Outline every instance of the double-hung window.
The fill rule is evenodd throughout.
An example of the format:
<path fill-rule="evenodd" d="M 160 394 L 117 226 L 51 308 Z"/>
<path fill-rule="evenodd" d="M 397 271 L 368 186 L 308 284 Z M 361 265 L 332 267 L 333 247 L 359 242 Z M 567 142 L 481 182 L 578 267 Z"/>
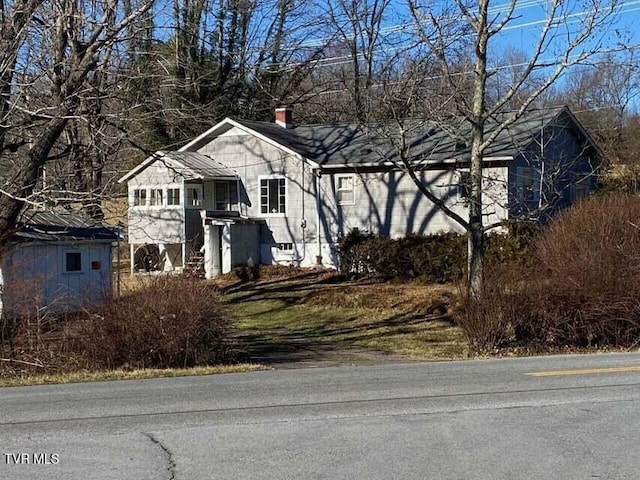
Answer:
<path fill-rule="evenodd" d="M 146 205 L 147 194 L 147 190 L 145 189 L 135 189 L 134 192 L 133 201 L 133 205 L 136 206 L 142 206 Z"/>
<path fill-rule="evenodd" d="M 168 188 L 167 191 L 167 205 L 172 206 L 180 205 L 181 204 L 180 193 L 180 188 Z"/>
<path fill-rule="evenodd" d="M 537 201 L 539 197 L 539 178 L 536 171 L 530 167 L 518 167 L 516 171 L 516 183 L 518 200 L 521 202 L 526 203 Z"/>
<path fill-rule="evenodd" d="M 153 206 L 161 206 L 164 204 L 163 201 L 163 189 L 151 189 L 150 201 L 150 205 Z"/>
<path fill-rule="evenodd" d="M 469 171 L 459 171 L 458 174 L 458 180 L 457 189 L 458 199 L 466 201 L 470 198 L 471 192 L 471 176 Z"/>
<path fill-rule="evenodd" d="M 286 179 L 283 177 L 260 178 L 260 206 L 262 214 L 286 214 Z"/>
<path fill-rule="evenodd" d="M 225 181 L 216 181 L 214 185 L 215 191 L 215 210 L 220 211 L 226 211 L 230 209 L 230 195 L 229 182 Z"/>
<path fill-rule="evenodd" d="M 355 176 L 351 174 L 345 175 L 336 175 L 336 189 L 337 203 L 341 205 L 355 205 Z"/>
<path fill-rule="evenodd" d="M 202 204 L 202 187 L 198 186 L 186 186 L 187 198 L 187 206 L 192 207 L 200 207 Z"/>

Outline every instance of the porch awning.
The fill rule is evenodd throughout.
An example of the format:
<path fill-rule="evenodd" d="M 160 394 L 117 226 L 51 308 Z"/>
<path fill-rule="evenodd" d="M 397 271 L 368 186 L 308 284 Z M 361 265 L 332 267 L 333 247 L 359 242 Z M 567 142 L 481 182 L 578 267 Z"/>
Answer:
<path fill-rule="evenodd" d="M 237 172 L 208 156 L 204 154 L 196 152 L 168 152 L 164 155 L 175 162 L 172 162 L 172 165 L 175 169 L 176 163 L 185 167 L 186 171 L 180 173 L 186 178 L 196 178 L 204 180 L 222 179 L 225 180 L 236 180 L 239 178 Z"/>

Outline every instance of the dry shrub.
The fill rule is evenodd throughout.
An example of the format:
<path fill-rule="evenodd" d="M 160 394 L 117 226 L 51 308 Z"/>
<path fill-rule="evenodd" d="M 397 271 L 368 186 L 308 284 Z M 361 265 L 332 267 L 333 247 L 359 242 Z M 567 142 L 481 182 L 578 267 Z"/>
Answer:
<path fill-rule="evenodd" d="M 216 290 L 202 281 L 182 276 L 158 276 L 146 287 L 110 302 L 96 313 L 85 315 L 75 327 L 76 340 L 72 349 L 89 360 L 95 368 L 158 368 L 185 367 L 217 363 L 223 360 L 229 317 Z"/>
<path fill-rule="evenodd" d="M 555 342 L 568 343 L 574 345 L 600 345 L 604 344 L 629 346 L 638 340 L 640 333 L 640 230 L 637 223 L 640 218 L 640 198 L 629 195 L 613 195 L 603 198 L 594 198 L 581 202 L 573 208 L 559 215 L 536 244 L 536 251 L 539 264 L 537 277 L 543 309 L 541 313 Z"/>
<path fill-rule="evenodd" d="M 531 262 L 527 265 L 517 262 L 488 265 L 485 272 L 485 281 L 480 301 L 464 300 L 457 320 L 477 350 L 491 350 L 507 346 L 540 346 L 546 348 L 608 346 L 630 347 L 640 341 L 640 231 L 635 223 L 640 219 L 640 198 L 626 195 L 616 195 L 602 198 L 591 198 L 581 202 L 557 216 L 534 243 Z"/>
<path fill-rule="evenodd" d="M 456 316 L 456 322 L 464 331 L 470 344 L 475 350 L 484 352 L 493 351 L 509 346 L 517 339 L 521 339 L 522 325 L 535 325 L 535 311 L 532 304 L 535 295 L 531 295 L 530 284 L 522 281 L 523 268 L 512 265 L 496 265 L 487 266 L 480 301 L 474 300 L 465 294 L 461 295 L 462 299 L 461 304 Z"/>

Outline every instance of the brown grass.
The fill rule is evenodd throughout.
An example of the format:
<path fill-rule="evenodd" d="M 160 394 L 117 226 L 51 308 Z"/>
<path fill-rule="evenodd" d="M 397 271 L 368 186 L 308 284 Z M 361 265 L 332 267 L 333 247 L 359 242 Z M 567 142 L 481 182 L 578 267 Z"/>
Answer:
<path fill-rule="evenodd" d="M 409 313 L 425 315 L 431 315 L 435 314 L 442 315 L 449 313 L 450 304 L 455 301 L 454 294 L 450 285 L 427 285 L 413 284 L 397 285 L 386 283 L 379 283 L 371 285 L 348 285 L 312 292 L 305 298 L 304 303 L 308 305 L 342 308 L 363 308 L 375 310 L 396 310 L 402 313 Z"/>
<path fill-rule="evenodd" d="M 454 325 L 449 314 L 455 303 L 456 288 L 451 285 L 424 285 L 417 283 L 365 283 L 347 282 L 334 273 L 315 279 L 306 278 L 276 282 L 248 285 L 226 296 L 229 306 L 238 319 L 234 329 L 237 334 L 244 334 L 253 339 L 258 338 L 271 345 L 273 349 L 286 348 L 292 338 L 310 345 L 320 344 L 325 348 L 340 350 L 356 347 L 422 358 L 440 359 L 462 358 L 468 355 L 468 345 L 461 330 Z"/>

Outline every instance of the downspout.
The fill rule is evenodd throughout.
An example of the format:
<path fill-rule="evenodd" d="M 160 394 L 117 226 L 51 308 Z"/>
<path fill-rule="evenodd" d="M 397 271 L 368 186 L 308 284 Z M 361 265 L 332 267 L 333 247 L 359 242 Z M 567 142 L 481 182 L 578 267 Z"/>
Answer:
<path fill-rule="evenodd" d="M 316 224 L 317 248 L 316 265 L 322 265 L 322 255 L 321 232 L 321 211 L 320 188 L 320 184 L 322 173 L 320 169 L 314 169 L 315 183 L 316 209 Z"/>
<path fill-rule="evenodd" d="M 240 188 L 241 186 L 240 177 L 238 174 L 236 181 L 236 196 L 238 212 L 240 217 L 243 217 L 241 196 L 241 192 Z"/>
<path fill-rule="evenodd" d="M 302 191 L 302 217 L 300 226 L 302 230 L 302 257 L 298 261 L 298 265 L 302 265 L 302 264 L 306 258 L 306 229 L 307 227 L 305 209 L 305 198 L 306 194 L 305 185 L 305 161 L 303 158 L 302 163 L 302 179 L 301 183 Z"/>
<path fill-rule="evenodd" d="M 539 192 L 538 213 L 537 217 L 539 218 L 542 211 L 543 185 L 545 170 L 545 161 L 544 154 L 545 156 L 544 147 L 544 122 L 541 128 L 541 168 L 540 175 Z"/>

